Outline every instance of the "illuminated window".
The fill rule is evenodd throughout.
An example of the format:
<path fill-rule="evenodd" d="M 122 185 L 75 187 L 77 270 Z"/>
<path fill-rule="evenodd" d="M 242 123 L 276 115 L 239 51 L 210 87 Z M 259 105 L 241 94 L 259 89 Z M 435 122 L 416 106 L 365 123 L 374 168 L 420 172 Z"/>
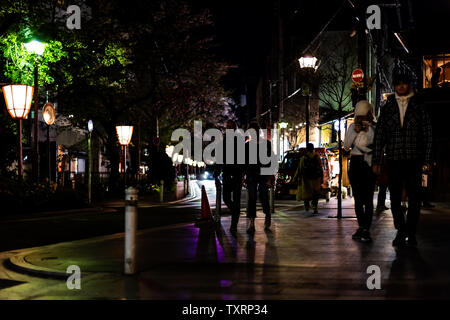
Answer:
<path fill-rule="evenodd" d="M 423 64 L 422 68 L 423 72 L 423 88 L 442 87 L 446 87 L 450 86 L 450 54 L 441 54 L 437 55 L 423 56 Z"/>

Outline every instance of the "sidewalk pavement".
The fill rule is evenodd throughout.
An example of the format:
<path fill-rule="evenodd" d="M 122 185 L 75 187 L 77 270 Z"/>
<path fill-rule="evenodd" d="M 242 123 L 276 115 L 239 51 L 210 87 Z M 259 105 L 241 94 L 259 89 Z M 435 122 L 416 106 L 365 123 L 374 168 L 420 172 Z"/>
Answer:
<path fill-rule="evenodd" d="M 125 197 L 122 199 L 109 199 L 93 203 L 91 206 L 65 210 L 56 210 L 24 213 L 11 215 L 0 215 L 0 222 L 3 223 L 14 222 L 18 220 L 29 221 L 38 220 L 44 218 L 51 218 L 57 216 L 67 215 L 67 216 L 80 214 L 117 212 L 117 208 L 123 208 L 125 205 Z M 166 198 L 163 202 L 156 201 L 148 197 L 139 197 L 138 207 L 145 208 L 172 205 L 182 202 L 191 201 L 199 197 L 198 191 L 196 187 L 196 180 L 191 181 L 191 194 L 187 194 L 181 197 L 182 190 L 178 190 L 180 199 L 168 201 Z"/>
<path fill-rule="evenodd" d="M 48 285 L 23 284 L 0 290 L 0 299 L 216 299 L 220 300 L 241 299 L 424 299 L 432 298 L 449 299 L 450 292 L 450 209 L 438 207 L 432 210 L 423 210 L 418 235 L 419 245 L 417 249 L 411 248 L 394 249 L 391 244 L 395 234 L 390 211 L 374 215 L 372 234 L 374 241 L 368 244 L 353 241 L 351 236 L 358 226 L 353 211 L 353 198 L 343 199 L 343 215 L 350 218 L 341 219 L 329 218 L 336 215 L 336 200 L 319 204 L 319 215 L 307 213 L 297 207 L 284 207 L 275 211 L 271 231 L 263 231 L 264 215 L 259 210 L 256 225 L 256 232 L 253 236 L 246 234 L 247 220 L 243 210 L 236 237 L 229 233 L 230 218 L 223 216 L 219 227 L 206 223 L 196 227 L 193 223 L 157 228 L 138 232 L 137 258 L 139 273 L 133 276 L 123 276 L 124 237 L 120 234 L 4 253 L 3 257 L 9 257 L 7 267 L 39 277 L 48 277 L 61 280 L 49 280 Z M 68 290 L 65 281 L 68 276 L 65 272 L 69 265 L 78 265 L 82 273 L 81 290 Z M 380 266 L 381 274 L 381 290 L 371 290 L 367 289 L 367 268 L 372 265 Z"/>

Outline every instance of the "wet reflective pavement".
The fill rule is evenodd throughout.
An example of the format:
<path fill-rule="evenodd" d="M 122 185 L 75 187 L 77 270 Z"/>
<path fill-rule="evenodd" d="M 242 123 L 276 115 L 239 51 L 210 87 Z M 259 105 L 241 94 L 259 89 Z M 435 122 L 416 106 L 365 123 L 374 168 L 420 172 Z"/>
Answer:
<path fill-rule="evenodd" d="M 0 272 L 0 278 L 22 281 L 11 286 L 0 286 L 0 299 L 292 299 L 449 299 L 450 292 L 450 210 L 442 205 L 432 210 L 423 210 L 418 233 L 419 246 L 396 249 L 391 245 L 395 232 L 390 211 L 375 215 L 372 230 L 373 242 L 368 244 L 354 241 L 351 237 L 357 226 L 352 207 L 352 198 L 344 199 L 344 216 L 349 218 L 339 220 L 328 217 L 336 214 L 336 200 L 319 204 L 319 216 L 304 212 L 301 206 L 289 206 L 277 208 L 270 231 L 263 231 L 264 215 L 259 211 L 254 236 L 246 233 L 247 221 L 243 210 L 237 233 L 234 237 L 228 231 L 230 220 L 224 216 L 219 227 L 206 223 L 198 226 L 186 224 L 138 232 L 138 274 L 131 276 L 123 276 L 123 238 L 122 234 L 5 253 L 0 256 L 4 260 L 11 256 L 27 267 L 64 273 L 69 265 L 78 265 L 82 272 L 81 290 L 68 290 L 64 280 L 55 280 L 23 275 L 6 269 Z M 381 269 L 381 290 L 371 290 L 367 289 L 367 268 L 373 264 Z"/>

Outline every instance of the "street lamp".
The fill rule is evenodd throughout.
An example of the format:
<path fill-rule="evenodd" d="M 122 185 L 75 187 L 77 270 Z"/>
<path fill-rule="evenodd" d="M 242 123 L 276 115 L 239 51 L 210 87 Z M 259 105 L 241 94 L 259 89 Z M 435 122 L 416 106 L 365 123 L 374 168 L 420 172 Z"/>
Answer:
<path fill-rule="evenodd" d="M 50 126 L 54 123 L 56 117 L 55 110 L 52 104 L 50 103 L 46 103 L 43 108 L 43 116 L 44 120 L 47 125 L 47 145 L 48 165 L 48 178 L 50 182 L 51 180 L 51 162 L 50 157 L 51 159 L 50 147 L 50 143 L 49 130 Z"/>
<path fill-rule="evenodd" d="M 124 176 L 124 182 L 126 186 L 126 161 L 127 145 L 130 143 L 133 131 L 133 126 L 116 126 L 116 130 L 119 142 L 123 147 L 124 151 L 124 170 L 123 168 Z"/>
<path fill-rule="evenodd" d="M 300 66 L 302 69 L 307 68 L 312 68 L 315 70 L 317 70 L 318 66 L 317 64 L 318 60 L 317 58 L 310 55 L 306 55 L 298 59 L 299 61 Z"/>
<path fill-rule="evenodd" d="M 10 114 L 14 119 L 18 119 L 18 172 L 19 180 L 22 181 L 23 179 L 23 167 L 22 144 L 22 119 L 27 117 L 31 107 L 31 103 L 33 95 L 34 88 L 32 86 L 22 85 L 7 85 L 2 88 L 3 90 L 4 96 L 6 103 L 7 109 Z"/>
<path fill-rule="evenodd" d="M 93 129 L 93 121 L 89 119 L 88 124 L 88 133 L 89 131 L 88 138 L 88 165 L 88 203 L 91 204 L 92 194 L 92 160 L 91 141 L 91 137 Z"/>
<path fill-rule="evenodd" d="M 300 67 L 301 69 L 310 70 L 316 71 L 318 67 L 318 63 L 317 65 L 318 60 L 317 58 L 310 55 L 306 55 L 298 59 L 299 61 Z M 306 96 L 307 98 L 305 110 L 306 124 L 306 129 L 305 127 L 306 135 L 306 144 L 310 143 L 309 142 L 310 115 L 309 110 L 310 98 L 311 94 L 311 90 L 309 88 L 309 91 Z M 308 80 L 308 84 L 310 84 L 309 82 Z"/>
<path fill-rule="evenodd" d="M 286 122 L 282 122 L 278 124 L 281 130 L 282 128 L 281 138 L 280 138 L 282 145 L 282 154 L 281 161 L 283 161 L 283 159 L 285 151 L 285 130 L 288 126 L 288 123 Z"/>
<path fill-rule="evenodd" d="M 34 69 L 34 131 L 34 140 L 33 163 L 34 171 L 33 169 L 34 178 L 37 183 L 39 179 L 39 146 L 38 141 L 39 141 L 38 137 L 39 133 L 38 128 L 38 67 L 39 59 L 36 59 Z M 24 44 L 27 51 L 38 56 L 38 57 L 42 55 L 45 50 L 45 43 L 35 40 L 33 40 Z"/>
<path fill-rule="evenodd" d="M 42 55 L 45 50 L 45 48 L 46 44 L 36 40 L 33 40 L 29 42 L 24 44 L 25 47 L 27 51 L 35 54 L 39 56 Z"/>

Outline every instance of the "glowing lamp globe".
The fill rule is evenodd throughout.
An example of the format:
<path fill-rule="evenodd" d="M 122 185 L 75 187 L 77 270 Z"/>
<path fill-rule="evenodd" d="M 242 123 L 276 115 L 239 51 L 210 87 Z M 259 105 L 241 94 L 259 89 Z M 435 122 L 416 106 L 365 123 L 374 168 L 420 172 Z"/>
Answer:
<path fill-rule="evenodd" d="M 41 55 L 42 55 L 45 49 L 45 44 L 39 41 L 35 40 L 29 42 L 24 44 L 25 47 L 28 52 L 31 52 L 40 56 Z"/>
<path fill-rule="evenodd" d="M 279 123 L 280 128 L 282 129 L 286 129 L 288 127 L 288 123 L 286 122 L 283 122 Z"/>
<path fill-rule="evenodd" d="M 34 88 L 32 86 L 22 85 L 8 85 L 2 87 L 6 103 L 7 109 L 10 114 L 13 118 L 21 119 L 26 118 L 31 108 L 31 104 L 33 95 Z"/>
<path fill-rule="evenodd" d="M 318 60 L 316 57 L 308 56 L 304 56 L 299 59 L 299 63 L 301 68 L 312 68 L 316 70 L 319 67 L 316 65 Z"/>
<path fill-rule="evenodd" d="M 125 145 L 125 146 L 129 144 L 131 140 L 133 131 L 133 126 L 116 126 L 116 130 L 119 142 L 121 145 Z"/>
<path fill-rule="evenodd" d="M 88 122 L 88 130 L 91 134 L 93 130 L 93 122 L 94 121 L 90 120 Z"/>

